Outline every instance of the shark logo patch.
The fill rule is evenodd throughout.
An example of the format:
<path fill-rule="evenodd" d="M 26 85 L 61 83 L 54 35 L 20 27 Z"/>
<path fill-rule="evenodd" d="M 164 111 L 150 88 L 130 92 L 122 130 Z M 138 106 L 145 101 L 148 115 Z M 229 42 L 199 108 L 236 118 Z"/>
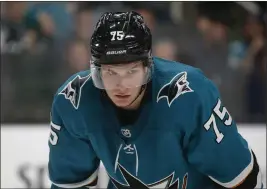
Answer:
<path fill-rule="evenodd" d="M 91 77 L 90 73 L 88 76 L 82 77 L 79 75 L 78 75 L 71 81 L 67 84 L 59 94 L 60 95 L 64 95 L 65 99 L 69 100 L 75 109 L 78 109 L 79 107 L 80 100 L 81 96 L 82 88 L 85 84 Z"/>
<path fill-rule="evenodd" d="M 123 184 L 115 180 L 114 178 L 110 177 L 111 180 L 114 186 L 118 189 L 152 189 L 156 188 L 173 189 L 179 189 L 179 181 L 178 177 L 174 182 L 174 171 L 172 174 L 161 180 L 151 184 L 146 184 L 144 183 L 140 180 L 129 173 L 124 167 L 119 164 L 118 165 L 119 169 L 123 176 L 123 177 L 127 184 Z M 188 174 L 186 174 L 183 179 L 182 189 L 186 189 L 187 188 L 187 184 Z"/>
<path fill-rule="evenodd" d="M 189 83 L 187 80 L 187 72 L 182 72 L 173 77 L 171 81 L 163 86 L 158 93 L 157 97 L 157 101 L 158 103 L 160 99 L 166 98 L 169 107 L 170 107 L 174 100 L 180 96 L 184 94 L 189 92 L 193 92 L 193 90 L 189 87 Z"/>

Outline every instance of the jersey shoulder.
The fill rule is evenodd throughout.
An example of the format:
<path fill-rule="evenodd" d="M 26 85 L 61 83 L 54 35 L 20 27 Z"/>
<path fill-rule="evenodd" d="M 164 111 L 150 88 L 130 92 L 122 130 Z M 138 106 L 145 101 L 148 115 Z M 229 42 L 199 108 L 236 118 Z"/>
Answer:
<path fill-rule="evenodd" d="M 81 71 L 76 73 L 72 75 L 67 79 L 66 80 L 58 89 L 56 93 L 57 96 L 63 89 L 64 91 L 64 88 L 70 84 L 74 85 L 78 85 L 84 81 L 86 82 L 88 78 L 89 80 L 91 76 L 91 74 L 90 70 L 84 70 L 86 71 Z"/>
<path fill-rule="evenodd" d="M 86 96 L 88 95 L 84 95 L 90 88 L 91 84 L 90 83 L 91 77 L 90 70 L 85 71 L 79 72 L 69 77 L 58 89 L 54 97 L 51 110 L 51 121 L 55 124 L 63 126 L 73 135 L 81 137 L 86 130 L 86 127 L 80 122 L 81 118 L 80 112 L 86 110 L 82 107 L 84 103 L 87 108 L 86 111 L 90 109 L 86 100 L 91 98 Z"/>
<path fill-rule="evenodd" d="M 82 94 L 82 90 L 89 80 L 90 82 L 91 76 L 90 70 L 85 70 L 72 75 L 59 87 L 55 95 L 54 99 L 54 103 L 58 103 L 56 102 L 60 100 L 58 99 L 63 97 L 64 100 L 61 102 L 65 102 L 69 103 L 70 102 L 72 104 L 73 108 L 78 109 L 79 107 Z"/>
<path fill-rule="evenodd" d="M 154 80 L 155 80 L 157 84 L 155 88 L 157 106 L 160 110 L 164 110 L 164 115 L 176 120 L 176 122 L 186 130 L 190 129 L 190 124 L 193 130 L 193 125 L 197 125 L 196 122 L 199 122 L 200 116 L 203 120 L 208 118 L 217 103 L 219 98 L 219 93 L 216 86 L 206 77 L 200 69 L 190 66 L 182 64 L 178 62 L 167 61 L 167 60 L 162 61 L 159 58 L 160 62 L 155 61 L 155 76 Z"/>
<path fill-rule="evenodd" d="M 213 93 L 217 93 L 217 89 L 213 82 L 208 79 L 200 69 L 175 61 L 171 61 L 155 57 L 154 60 L 154 73 L 156 82 L 158 86 L 157 102 L 161 98 L 166 98 L 169 102 L 169 106 L 176 100 L 181 101 L 182 99 L 187 101 L 187 100 L 196 102 L 202 99 L 209 92 Z"/>

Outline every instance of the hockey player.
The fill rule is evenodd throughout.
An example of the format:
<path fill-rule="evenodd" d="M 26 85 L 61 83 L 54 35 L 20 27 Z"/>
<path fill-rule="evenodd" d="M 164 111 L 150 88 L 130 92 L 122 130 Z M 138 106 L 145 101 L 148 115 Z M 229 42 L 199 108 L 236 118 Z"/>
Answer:
<path fill-rule="evenodd" d="M 238 132 L 236 124 L 223 104 L 218 91 L 212 82 L 204 76 L 200 70 L 180 63 L 153 57 L 151 51 L 152 42 L 150 30 L 145 24 L 141 15 L 134 12 L 122 12 L 120 13 L 105 13 L 97 23 L 91 39 L 91 68 L 70 77 L 59 89 L 54 98 L 51 113 L 51 135 L 49 141 L 50 152 L 49 157 L 49 173 L 52 184 L 51 188 L 86 188 L 97 185 L 99 163 L 102 161 L 110 178 L 109 188 L 128 189 L 143 189 L 154 188 L 177 189 L 207 189 L 224 188 L 249 189 L 262 187 L 260 179 L 260 172 L 256 157 L 246 140 Z"/>

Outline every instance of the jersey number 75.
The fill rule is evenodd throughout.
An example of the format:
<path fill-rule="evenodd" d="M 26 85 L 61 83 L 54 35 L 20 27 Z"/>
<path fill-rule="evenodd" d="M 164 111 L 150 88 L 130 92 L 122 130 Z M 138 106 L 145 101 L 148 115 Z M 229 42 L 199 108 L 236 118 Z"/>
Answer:
<path fill-rule="evenodd" d="M 210 117 L 206 123 L 204 124 L 204 128 L 208 131 L 212 126 L 213 128 L 213 130 L 216 136 L 216 142 L 219 143 L 221 142 L 224 137 L 223 133 L 220 132 L 217 126 L 215 116 L 217 115 L 221 121 L 226 120 L 224 121 L 224 125 L 229 126 L 232 124 L 232 118 L 231 116 L 225 107 L 221 107 L 221 101 L 219 98 L 218 101 Z M 226 115 L 226 114 L 228 115 L 228 119 L 225 120 Z"/>

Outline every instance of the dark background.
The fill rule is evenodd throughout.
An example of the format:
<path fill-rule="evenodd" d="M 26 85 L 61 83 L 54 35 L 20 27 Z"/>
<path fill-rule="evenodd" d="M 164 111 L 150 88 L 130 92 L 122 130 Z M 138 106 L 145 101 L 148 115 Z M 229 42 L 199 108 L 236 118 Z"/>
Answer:
<path fill-rule="evenodd" d="M 144 17 L 153 34 L 153 55 L 182 62 L 200 68 L 218 87 L 221 93 L 223 102 L 232 116 L 237 122 L 254 123 L 265 122 L 266 108 L 266 68 L 267 62 L 266 39 L 266 2 L 211 2 L 207 3 L 187 2 L 1 2 L 1 123 L 49 123 L 50 109 L 53 97 L 57 89 L 71 74 L 88 68 L 90 56 L 89 41 L 94 26 L 101 14 L 107 11 L 119 11 L 134 10 L 141 13 Z"/>

